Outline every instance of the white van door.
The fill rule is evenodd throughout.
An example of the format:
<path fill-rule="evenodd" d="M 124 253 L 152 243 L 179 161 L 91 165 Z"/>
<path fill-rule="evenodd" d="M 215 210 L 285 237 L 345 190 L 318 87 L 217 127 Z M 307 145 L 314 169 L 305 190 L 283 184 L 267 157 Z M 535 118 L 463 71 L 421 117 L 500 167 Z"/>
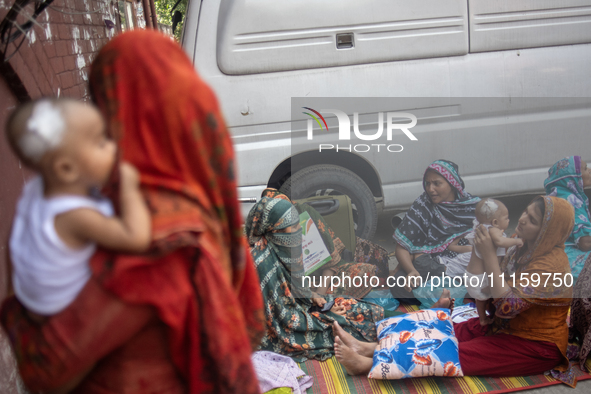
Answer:
<path fill-rule="evenodd" d="M 257 199 L 266 186 L 280 187 L 301 168 L 292 168 L 293 162 L 308 163 L 309 167 L 332 165 L 340 167 L 363 180 L 364 192 L 350 196 L 353 201 L 360 202 L 368 189 L 375 201 L 370 213 L 359 203 L 357 216 L 367 221 L 356 229 L 359 236 L 370 237 L 375 227 L 374 213 L 379 209 L 400 209 L 409 206 L 422 191 L 421 178 L 425 167 L 433 160 L 444 158 L 457 162 L 471 193 L 481 196 L 541 191 L 547 169 L 563 155 L 580 154 L 588 160 L 579 142 L 587 139 L 588 105 L 580 102 L 536 107 L 533 102 L 502 110 L 494 105 L 475 108 L 466 98 L 545 98 L 591 97 L 591 48 L 586 10 L 591 6 L 591 0 L 570 1 L 426 1 L 368 0 L 361 2 L 330 0 L 290 0 L 279 2 L 268 0 L 190 2 L 182 44 L 202 77 L 209 82 L 217 94 L 234 140 L 237 155 L 239 194 L 243 199 Z M 432 136 L 430 145 L 391 165 L 355 153 L 332 155 L 328 161 L 309 152 L 305 160 L 292 160 L 292 98 L 385 97 L 419 98 L 398 109 L 418 112 L 418 125 Z M 488 156 L 462 146 L 467 137 L 487 141 L 489 150 L 501 153 L 486 162 L 478 159 Z M 367 123 L 366 130 L 372 130 L 380 108 L 358 114 Z M 546 28 L 567 29 L 559 42 L 552 33 L 542 34 Z M 559 126 L 564 138 L 555 137 Z"/>

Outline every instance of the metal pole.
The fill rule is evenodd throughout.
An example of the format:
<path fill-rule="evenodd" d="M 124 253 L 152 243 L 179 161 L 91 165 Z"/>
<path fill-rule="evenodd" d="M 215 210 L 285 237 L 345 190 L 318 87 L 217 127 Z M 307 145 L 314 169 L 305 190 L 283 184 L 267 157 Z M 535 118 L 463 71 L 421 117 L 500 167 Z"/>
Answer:
<path fill-rule="evenodd" d="M 151 14 L 152 18 L 153 25 L 155 30 L 159 30 L 158 22 L 157 17 L 154 0 L 147 0 L 149 1 L 152 15 Z"/>
<path fill-rule="evenodd" d="M 149 0 L 142 0 L 142 3 L 144 11 L 144 17 L 146 24 L 146 28 L 151 28 L 153 27 L 152 23 L 152 19 L 150 17 L 151 9 L 149 2 Z"/>

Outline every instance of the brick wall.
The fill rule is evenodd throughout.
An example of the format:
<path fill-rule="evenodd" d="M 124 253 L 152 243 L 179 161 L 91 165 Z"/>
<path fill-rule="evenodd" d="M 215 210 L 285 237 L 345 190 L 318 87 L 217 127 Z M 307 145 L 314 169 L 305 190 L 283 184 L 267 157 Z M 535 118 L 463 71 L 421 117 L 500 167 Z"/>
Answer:
<path fill-rule="evenodd" d="M 55 0 L 37 19 L 37 23 L 27 36 L 27 40 L 10 60 L 9 64 L 16 73 L 20 82 L 30 98 L 58 95 L 86 100 L 88 96 L 87 82 L 90 64 L 98 51 L 116 32 L 116 28 L 108 29 L 105 23 L 105 18 L 117 25 L 118 15 L 115 1 L 95 0 Z M 15 0 L 0 0 L 0 18 L 4 18 Z M 11 88 L 19 82 L 10 78 L 6 78 Z M 14 48 L 12 43 L 8 48 L 6 55 L 10 55 Z M 32 3 L 24 9 L 32 15 Z M 26 21 L 21 15 L 18 20 Z"/>
<path fill-rule="evenodd" d="M 3 77 L 0 75 L 0 129 L 2 133 L 0 140 L 0 264 L 0 301 L 6 296 L 8 281 L 6 269 L 7 257 L 7 242 L 16 203 L 25 178 L 28 174 L 21 167 L 16 157 L 10 149 L 3 133 L 7 116 L 17 103 L 17 99 L 9 89 Z M 0 328 L 0 394 L 12 394 L 23 393 L 22 386 L 18 378 L 14 360 L 5 333 Z"/>

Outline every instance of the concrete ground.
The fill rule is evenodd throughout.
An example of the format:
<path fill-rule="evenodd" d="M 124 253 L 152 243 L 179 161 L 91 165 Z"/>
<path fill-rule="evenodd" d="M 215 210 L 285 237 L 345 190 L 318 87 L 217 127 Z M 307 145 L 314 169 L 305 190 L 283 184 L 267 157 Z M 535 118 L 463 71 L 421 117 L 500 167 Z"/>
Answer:
<path fill-rule="evenodd" d="M 375 235 L 372 240 L 388 250 L 390 252 L 394 252 L 395 246 L 392 237 L 394 231 L 389 220 L 398 212 L 384 212 L 379 216 L 378 227 Z M 500 199 L 508 208 L 510 215 L 510 225 L 506 232 L 507 235 L 512 235 L 517 224 L 518 219 L 525 208 L 536 195 L 526 195 L 522 196 L 501 198 Z M 591 393 L 591 380 L 579 382 L 575 390 L 563 384 L 536 389 L 524 390 L 523 392 L 550 394 L 560 394 Z M 390 268 L 394 269 L 398 263 L 393 255 L 390 259 Z"/>

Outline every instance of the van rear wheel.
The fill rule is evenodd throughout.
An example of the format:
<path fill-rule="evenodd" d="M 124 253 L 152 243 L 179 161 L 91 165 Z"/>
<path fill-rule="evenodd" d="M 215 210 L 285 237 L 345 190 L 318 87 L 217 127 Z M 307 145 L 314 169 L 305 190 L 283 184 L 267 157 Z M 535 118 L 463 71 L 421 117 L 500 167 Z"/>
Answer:
<path fill-rule="evenodd" d="M 371 239 L 376 231 L 377 223 L 377 209 L 374 197 L 366 183 L 357 175 L 351 171 L 335 165 L 315 165 L 299 171 L 286 180 L 279 190 L 294 200 L 323 195 L 347 195 L 351 199 L 353 211 L 353 219 L 355 223 L 355 232 L 357 236 L 366 239 Z"/>

